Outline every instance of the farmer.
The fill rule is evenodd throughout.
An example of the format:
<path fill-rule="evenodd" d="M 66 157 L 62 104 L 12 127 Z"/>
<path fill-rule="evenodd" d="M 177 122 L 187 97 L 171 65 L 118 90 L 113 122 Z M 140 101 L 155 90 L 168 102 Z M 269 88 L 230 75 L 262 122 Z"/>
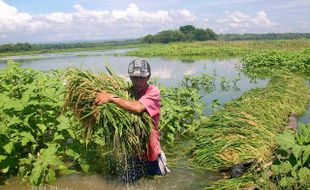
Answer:
<path fill-rule="evenodd" d="M 148 81 L 151 75 L 151 71 L 150 66 L 148 62 L 144 60 L 136 59 L 129 63 L 128 70 L 129 75 L 133 85 L 132 92 L 135 97 L 135 101 L 124 99 L 116 96 L 110 93 L 103 91 L 97 94 L 96 101 L 98 105 L 106 103 L 113 103 L 125 110 L 134 113 L 138 113 L 147 112 L 151 116 L 152 120 L 152 125 L 149 140 L 147 152 L 144 156 L 145 158 L 142 160 L 138 160 L 135 158 L 137 162 L 143 162 L 144 170 L 147 175 L 165 175 L 169 171 L 166 165 L 166 158 L 161 150 L 159 141 L 160 137 L 158 127 L 160 112 L 160 92 L 159 88 L 153 85 L 149 85 Z M 129 175 L 133 175 L 136 177 L 128 176 L 134 178 L 127 181 L 131 182 L 138 180 L 143 175 L 140 175 L 135 172 L 129 171 Z"/>

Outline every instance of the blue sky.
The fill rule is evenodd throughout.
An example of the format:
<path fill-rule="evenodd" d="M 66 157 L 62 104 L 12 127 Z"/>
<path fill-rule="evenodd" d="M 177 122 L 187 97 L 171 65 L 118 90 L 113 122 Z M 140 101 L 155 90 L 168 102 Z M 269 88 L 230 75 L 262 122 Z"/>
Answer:
<path fill-rule="evenodd" d="M 198 0 L 189 1 L 181 0 L 143 0 L 62 0 L 45 1 L 33 0 L 0 0 L 0 43 L 19 42 L 48 42 L 82 40 L 97 40 L 120 39 L 137 38 L 150 33 L 153 34 L 165 29 L 176 29 L 182 25 L 191 24 L 197 27 L 204 28 L 211 28 L 217 33 L 264 33 L 277 32 L 281 33 L 286 32 L 310 32 L 310 0 L 236 0 L 232 1 L 224 0 L 210 0 L 206 1 Z"/>

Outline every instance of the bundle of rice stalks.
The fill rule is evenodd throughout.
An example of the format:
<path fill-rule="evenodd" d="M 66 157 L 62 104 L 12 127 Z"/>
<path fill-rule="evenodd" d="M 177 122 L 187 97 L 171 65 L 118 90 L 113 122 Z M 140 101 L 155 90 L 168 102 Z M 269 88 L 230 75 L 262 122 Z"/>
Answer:
<path fill-rule="evenodd" d="M 65 98 L 65 106 L 72 110 L 85 128 L 86 145 L 90 138 L 94 128 L 102 128 L 103 133 L 104 149 L 106 153 L 113 156 L 114 161 L 122 162 L 132 155 L 142 155 L 146 150 L 149 137 L 150 122 L 151 122 L 150 118 L 146 113 L 139 115 L 128 112 L 111 103 L 104 104 L 99 106 L 95 105 L 95 99 L 98 92 L 104 90 L 119 97 L 134 100 L 128 90 L 128 85 L 122 78 L 115 76 L 102 73 L 97 75 L 93 74 L 88 71 L 83 71 L 76 69 L 69 69 L 66 73 L 66 83 L 67 92 Z"/>
<path fill-rule="evenodd" d="M 266 160 L 271 157 L 272 151 L 276 145 L 274 137 L 278 132 L 282 130 L 287 123 L 288 116 L 292 113 L 302 114 L 305 110 L 309 97 L 308 90 L 303 78 L 292 74 L 288 74 L 275 77 L 270 81 L 266 88 L 251 90 L 239 98 L 227 104 L 220 110 L 212 115 L 204 121 L 204 125 L 199 128 L 197 132 L 195 147 L 194 146 L 192 153 L 193 166 L 213 169 L 217 169 L 221 167 L 229 167 L 234 165 L 251 159 Z"/>

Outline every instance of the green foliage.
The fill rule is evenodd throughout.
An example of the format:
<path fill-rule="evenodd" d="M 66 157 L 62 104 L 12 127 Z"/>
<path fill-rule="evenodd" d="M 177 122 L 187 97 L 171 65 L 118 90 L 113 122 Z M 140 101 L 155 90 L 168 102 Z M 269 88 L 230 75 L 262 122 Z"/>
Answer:
<path fill-rule="evenodd" d="M 213 77 L 205 73 L 198 76 L 185 76 L 178 86 L 169 88 L 163 87 L 165 86 L 160 86 L 161 94 L 161 113 L 162 117 L 159 125 L 163 144 L 172 144 L 175 140 L 181 137 L 188 136 L 193 136 L 196 131 L 201 124 L 201 121 L 204 117 L 203 111 L 205 107 L 205 105 L 201 98 L 202 98 L 201 93 L 210 93 L 214 90 L 215 86 Z"/>
<path fill-rule="evenodd" d="M 143 57 L 148 56 L 164 56 L 171 57 L 175 56 L 188 57 L 188 56 L 201 58 L 212 57 L 230 57 L 237 56 L 243 53 L 244 51 L 238 48 L 234 48 L 230 46 L 226 45 L 227 46 L 220 46 L 222 45 L 215 43 L 217 42 L 196 42 L 194 43 L 180 43 L 160 44 L 156 44 L 146 48 L 142 48 L 137 50 L 128 52 L 127 55 L 134 56 L 139 56 Z"/>
<path fill-rule="evenodd" d="M 276 152 L 276 158 L 273 162 L 272 167 L 264 172 L 272 172 L 272 176 L 264 182 L 263 186 L 272 186 L 268 183 L 272 183 L 279 189 L 306 189 L 310 187 L 310 124 L 305 125 L 301 124 L 298 131 L 295 133 L 291 131 L 287 130 L 280 134 L 276 136 L 276 141 L 278 142 L 279 146 Z"/>
<path fill-rule="evenodd" d="M 266 160 L 271 156 L 272 149 L 275 144 L 274 136 L 286 125 L 287 121 L 288 115 L 293 112 L 300 114 L 304 112 L 308 99 L 308 90 L 302 77 L 290 74 L 275 77 L 271 80 L 266 88 L 252 90 L 244 94 L 239 98 L 226 104 L 222 109 L 214 113 L 209 117 L 203 121 L 196 133 L 196 142 L 191 155 L 194 166 L 215 169 L 221 167 L 228 167 L 251 159 Z"/>
<path fill-rule="evenodd" d="M 68 112 L 62 112 L 63 104 L 63 95 L 64 87 L 62 81 L 62 75 L 60 71 L 42 72 L 20 68 L 19 65 L 13 62 L 8 62 L 6 68 L 0 70 L 0 78 L 2 82 L 0 85 L 0 167 L 1 169 L 0 174 L 5 176 L 18 175 L 25 181 L 37 185 L 44 183 L 53 181 L 56 175 L 68 173 L 70 167 L 76 164 L 79 168 L 80 161 L 84 159 L 84 144 L 80 141 L 79 136 L 82 132 L 78 127 L 79 125 L 75 120 L 72 113 Z M 79 152 L 79 154 L 72 154 L 75 152 Z"/>
<path fill-rule="evenodd" d="M 205 29 L 207 30 L 196 28 L 191 25 L 185 25 L 187 26 L 182 26 L 177 30 L 168 30 L 162 31 L 154 35 L 150 34 L 144 37 L 143 37 L 142 41 L 148 43 L 166 43 L 184 41 L 191 41 L 195 40 L 198 41 L 215 40 L 217 39 L 217 35 L 210 29 Z"/>
<path fill-rule="evenodd" d="M 190 89 L 203 90 L 204 92 L 211 93 L 215 88 L 215 78 L 206 73 L 204 73 L 198 76 L 192 76 L 186 75 L 181 82 L 181 86 Z"/>
<path fill-rule="evenodd" d="M 219 39 L 224 40 L 229 40 L 227 41 L 236 40 L 270 40 L 289 39 L 309 39 L 310 37 L 310 33 L 268 33 L 266 34 L 219 34 L 218 37 Z"/>
<path fill-rule="evenodd" d="M 255 76 L 259 75 L 267 76 L 271 76 L 275 73 L 277 73 L 280 71 L 287 71 L 291 72 L 304 74 L 306 76 L 310 76 L 310 48 L 298 51 L 284 51 L 278 50 L 268 51 L 264 50 L 251 53 L 244 55 L 242 59 L 243 64 L 243 68 L 245 72 Z"/>
<path fill-rule="evenodd" d="M 166 31 L 162 31 L 157 34 L 153 36 L 152 35 L 148 35 L 144 38 L 143 39 L 144 42 L 151 43 L 157 42 L 164 43 L 175 42 L 179 41 L 183 41 L 185 37 L 185 36 L 182 32 L 175 30 L 164 30 Z"/>
<path fill-rule="evenodd" d="M 201 97 L 196 89 L 188 88 L 184 87 L 166 88 L 161 85 L 161 106 L 162 104 L 161 113 L 162 117 L 159 125 L 162 138 L 164 143 L 170 143 L 174 141 L 178 136 L 185 135 L 193 135 L 193 132 L 198 128 L 203 117 L 203 111 L 204 105 L 202 101 L 201 102 Z"/>
<path fill-rule="evenodd" d="M 33 47 L 28 43 L 19 43 L 15 44 L 8 44 L 0 45 L 0 53 L 7 52 L 22 51 L 27 51 L 32 50 Z"/>
<path fill-rule="evenodd" d="M 310 40 L 279 40 L 275 41 L 229 41 L 231 42 L 223 41 L 218 41 L 196 42 L 182 42 L 166 44 L 154 44 L 140 48 L 136 50 L 128 52 L 127 55 L 144 57 L 151 56 L 158 56 L 175 57 L 175 56 L 186 59 L 187 57 L 199 59 L 212 58 L 219 58 L 234 57 L 238 56 L 245 57 L 245 59 L 251 58 L 251 56 L 257 52 L 266 52 L 264 57 L 262 56 L 263 60 L 268 64 L 268 55 L 273 53 L 266 54 L 272 50 L 271 52 L 279 50 L 280 51 L 287 51 L 285 50 L 294 51 L 298 50 L 302 51 L 306 48 L 310 48 Z M 258 60 L 253 58 L 253 60 L 257 62 Z M 303 53 L 307 54 L 307 50 Z M 305 58 L 309 56 L 305 55 Z M 248 61 L 252 66 L 253 65 Z"/>
<path fill-rule="evenodd" d="M 193 30 L 194 32 L 196 28 L 194 26 L 190 25 L 184 25 L 186 26 L 181 26 L 179 27 L 179 31 L 180 31 L 185 34 L 193 33 Z"/>

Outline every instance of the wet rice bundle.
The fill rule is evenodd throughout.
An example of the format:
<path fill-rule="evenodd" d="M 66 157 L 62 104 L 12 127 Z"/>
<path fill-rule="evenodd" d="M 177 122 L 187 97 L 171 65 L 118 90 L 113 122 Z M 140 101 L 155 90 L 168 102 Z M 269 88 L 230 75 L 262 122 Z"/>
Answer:
<path fill-rule="evenodd" d="M 70 69 L 66 72 L 67 90 L 65 101 L 65 106 L 72 110 L 85 128 L 86 142 L 91 140 L 92 131 L 96 128 L 101 128 L 103 138 L 101 143 L 104 147 L 104 152 L 107 156 L 106 162 L 120 163 L 124 161 L 129 157 L 133 155 L 142 155 L 146 150 L 147 144 L 149 137 L 150 119 L 147 114 L 138 115 L 125 111 L 114 104 L 110 103 L 101 105 L 99 106 L 95 105 L 95 99 L 98 92 L 104 90 L 117 96 L 128 99 L 133 99 L 128 91 L 128 85 L 122 78 L 115 76 L 102 73 L 97 75 L 93 74 L 88 71 L 83 71 L 76 69 Z"/>
<path fill-rule="evenodd" d="M 272 151 L 275 146 L 275 141 L 274 137 L 278 132 L 282 130 L 287 123 L 288 116 L 292 113 L 302 114 L 305 110 L 309 97 L 308 90 L 303 78 L 295 75 L 288 74 L 274 77 L 269 83 L 266 88 L 256 89 L 249 91 L 239 98 L 225 105 L 222 110 L 216 112 L 203 122 L 205 124 L 197 130 L 196 143 L 192 153 L 192 158 L 193 164 L 197 167 L 216 169 L 223 167 L 228 167 L 252 159 L 261 160 L 265 160 L 271 156 Z"/>

